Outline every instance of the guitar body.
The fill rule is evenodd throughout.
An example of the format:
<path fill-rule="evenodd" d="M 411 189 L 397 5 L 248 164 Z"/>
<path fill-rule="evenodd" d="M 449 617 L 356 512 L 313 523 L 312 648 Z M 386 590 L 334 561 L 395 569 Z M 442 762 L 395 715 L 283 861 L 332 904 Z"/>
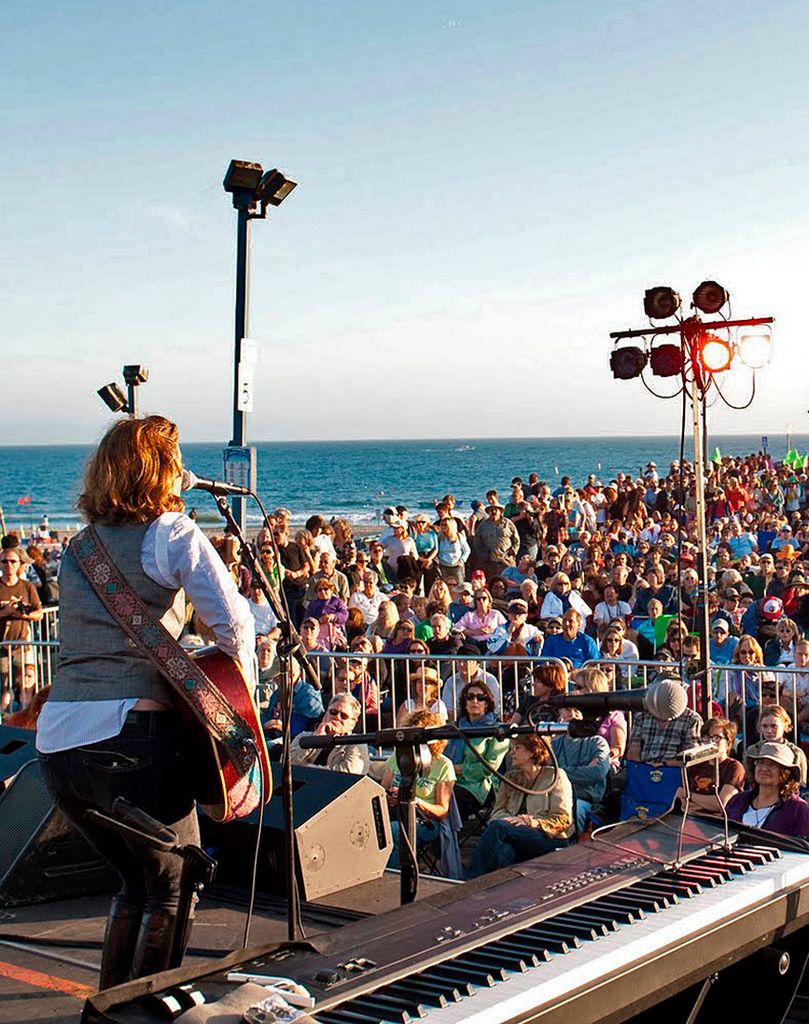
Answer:
<path fill-rule="evenodd" d="M 190 741 L 195 769 L 195 793 L 198 804 L 207 815 L 217 822 L 225 822 L 247 816 L 272 796 L 272 778 L 262 726 L 250 689 L 237 661 L 215 648 L 208 648 L 192 657 L 227 703 L 246 724 L 258 754 L 247 773 L 238 771 L 224 745 L 213 737 L 190 704 L 179 703 Z M 204 704 L 205 693 L 199 693 L 200 702 Z"/>

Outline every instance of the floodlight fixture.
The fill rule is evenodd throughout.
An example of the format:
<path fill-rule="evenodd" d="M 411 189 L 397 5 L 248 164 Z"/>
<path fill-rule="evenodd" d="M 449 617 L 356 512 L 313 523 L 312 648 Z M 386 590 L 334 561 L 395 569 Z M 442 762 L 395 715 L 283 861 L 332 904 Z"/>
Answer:
<path fill-rule="evenodd" d="M 680 345 L 672 343 L 663 343 L 652 348 L 650 355 L 650 364 L 653 375 L 664 377 L 671 377 L 681 375 L 684 365 L 683 353 Z"/>
<path fill-rule="evenodd" d="M 255 189 L 258 200 L 266 207 L 266 205 L 279 206 L 297 185 L 295 181 L 288 178 L 278 168 L 267 171 L 262 176 Z"/>
<path fill-rule="evenodd" d="M 769 364 L 772 357 L 772 339 L 769 331 L 761 331 L 755 333 L 751 332 L 740 336 L 737 343 L 737 352 L 742 363 L 750 369 L 755 370 L 760 369 Z"/>
<path fill-rule="evenodd" d="M 127 403 L 127 399 L 120 387 L 116 383 L 112 382 L 97 390 L 97 394 L 113 413 L 126 412 L 128 408 Z"/>
<path fill-rule="evenodd" d="M 729 293 L 724 287 L 715 281 L 707 280 L 699 284 L 692 295 L 693 306 L 702 312 L 711 315 L 719 312 L 729 300 Z"/>
<path fill-rule="evenodd" d="M 681 305 L 680 295 L 669 286 L 656 286 L 646 290 L 644 297 L 644 310 L 649 319 L 667 319 L 675 315 Z"/>
<path fill-rule="evenodd" d="M 226 172 L 223 182 L 224 190 L 229 193 L 244 192 L 255 193 L 263 174 L 263 166 L 259 163 L 237 160 L 231 160 Z"/>
<path fill-rule="evenodd" d="M 148 381 L 149 372 L 147 367 L 137 364 L 130 364 L 123 367 L 123 374 L 125 383 L 129 386 L 138 386 Z"/>
<path fill-rule="evenodd" d="M 645 349 L 635 346 L 624 346 L 613 350 L 610 357 L 610 366 L 615 379 L 627 380 L 636 378 L 640 376 L 647 363 L 647 354 Z"/>
<path fill-rule="evenodd" d="M 719 373 L 730 369 L 733 353 L 731 342 L 712 333 L 705 333 L 700 339 L 698 345 L 698 356 L 701 367 L 709 373 Z"/>

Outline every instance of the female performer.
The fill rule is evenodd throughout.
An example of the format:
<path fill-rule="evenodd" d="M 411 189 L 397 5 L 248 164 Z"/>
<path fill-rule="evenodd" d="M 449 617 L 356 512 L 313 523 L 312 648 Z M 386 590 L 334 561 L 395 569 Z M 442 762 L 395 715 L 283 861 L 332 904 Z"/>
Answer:
<path fill-rule="evenodd" d="M 111 816 L 114 799 L 121 796 L 175 831 L 180 845 L 200 843 L 189 761 L 179 741 L 182 729 L 172 689 L 142 653 L 131 642 L 86 581 L 69 546 L 62 559 L 60 574 L 60 651 L 51 693 L 38 722 L 37 746 L 47 784 L 56 804 L 120 875 L 123 887 L 112 902 L 105 936 L 100 979 L 100 989 L 167 968 L 175 930 L 186 925 L 177 919 L 182 861 L 178 854 L 160 851 L 135 837 L 127 838 L 85 817 L 92 808 Z M 193 521 L 184 514 L 180 493 L 183 468 L 176 425 L 160 416 L 115 421 L 88 462 L 79 508 L 99 536 L 131 588 L 176 639 L 185 624 L 185 592 L 225 653 L 237 658 L 251 680 L 256 637 L 250 609 L 214 548 Z"/>

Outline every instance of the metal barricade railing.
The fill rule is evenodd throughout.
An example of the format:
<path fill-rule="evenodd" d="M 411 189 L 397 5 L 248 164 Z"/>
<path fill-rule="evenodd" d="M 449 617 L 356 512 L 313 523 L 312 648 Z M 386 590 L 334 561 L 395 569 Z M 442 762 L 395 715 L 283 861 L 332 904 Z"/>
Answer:
<path fill-rule="evenodd" d="M 329 695 L 346 689 L 363 698 L 360 702 L 362 710 L 361 728 L 390 728 L 396 724 L 396 715 L 404 701 L 413 701 L 416 695 L 416 673 L 422 667 L 436 670 L 440 679 L 439 700 L 443 700 L 450 718 L 454 718 L 460 692 L 465 684 L 472 679 L 486 682 L 493 691 L 498 715 L 508 720 L 530 691 L 531 669 L 540 662 L 562 665 L 561 659 L 510 655 L 447 655 L 333 651 L 310 653 L 309 659 L 319 673 L 323 690 Z M 471 675 L 461 667 L 475 661 L 482 675 Z"/>
<path fill-rule="evenodd" d="M 800 744 L 799 703 L 798 683 L 803 679 L 809 685 L 809 671 L 798 667 L 730 664 L 721 666 L 711 665 L 714 696 L 732 720 L 736 721 L 745 748 L 757 738 L 753 733 L 758 717 L 767 705 L 779 704 L 786 710 L 792 721 L 792 742 Z"/>
<path fill-rule="evenodd" d="M 753 728 L 754 720 L 766 704 L 780 704 L 788 713 L 792 722 L 791 736 L 795 745 L 800 743 L 798 691 L 795 680 L 802 676 L 809 692 L 809 670 L 795 667 L 733 664 L 723 665 L 711 663 L 709 698 L 720 705 L 725 716 L 736 722 L 742 750 L 756 740 Z M 583 667 L 598 667 L 605 671 L 613 689 L 646 687 L 660 674 L 671 674 L 682 677 L 690 692 L 690 705 L 699 711 L 701 702 L 701 688 L 699 679 L 690 679 L 679 662 L 665 661 L 633 661 L 618 659 L 596 659 L 586 662 Z M 732 695 L 738 696 L 738 700 L 730 699 Z"/>
<path fill-rule="evenodd" d="M 32 623 L 32 641 L 43 644 L 36 661 L 37 667 L 37 689 L 51 684 L 55 665 L 56 647 L 58 647 L 59 631 L 59 610 L 57 605 L 43 608 L 43 619 Z"/>
<path fill-rule="evenodd" d="M 51 673 L 55 663 L 58 640 L 5 640 L 0 643 L 0 689 L 3 695 L 3 711 L 7 710 L 6 701 L 19 701 L 23 706 L 27 704 L 33 694 L 51 682 Z"/>

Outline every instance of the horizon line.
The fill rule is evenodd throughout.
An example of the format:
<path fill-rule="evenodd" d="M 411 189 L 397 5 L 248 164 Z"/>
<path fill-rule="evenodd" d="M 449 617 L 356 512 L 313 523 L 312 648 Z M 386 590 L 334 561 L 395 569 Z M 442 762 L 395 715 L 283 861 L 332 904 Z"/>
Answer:
<path fill-rule="evenodd" d="M 256 439 L 249 440 L 246 445 L 329 444 L 358 444 L 391 442 L 396 443 L 449 441 L 472 442 L 546 441 L 627 440 L 658 440 L 679 439 L 679 432 L 662 434 L 609 434 L 555 435 L 467 436 L 379 437 L 345 438 L 279 439 L 272 440 Z M 761 434 L 757 432 L 718 432 L 709 434 L 709 442 L 711 437 L 737 438 L 750 437 L 795 437 L 809 436 L 809 431 L 785 431 L 781 433 Z M 96 442 L 92 441 L 58 442 L 43 442 L 18 444 L 0 443 L 0 449 L 23 448 L 93 446 Z M 225 448 L 227 444 L 215 439 L 182 441 L 181 446 L 198 444 L 211 445 L 218 444 Z"/>

